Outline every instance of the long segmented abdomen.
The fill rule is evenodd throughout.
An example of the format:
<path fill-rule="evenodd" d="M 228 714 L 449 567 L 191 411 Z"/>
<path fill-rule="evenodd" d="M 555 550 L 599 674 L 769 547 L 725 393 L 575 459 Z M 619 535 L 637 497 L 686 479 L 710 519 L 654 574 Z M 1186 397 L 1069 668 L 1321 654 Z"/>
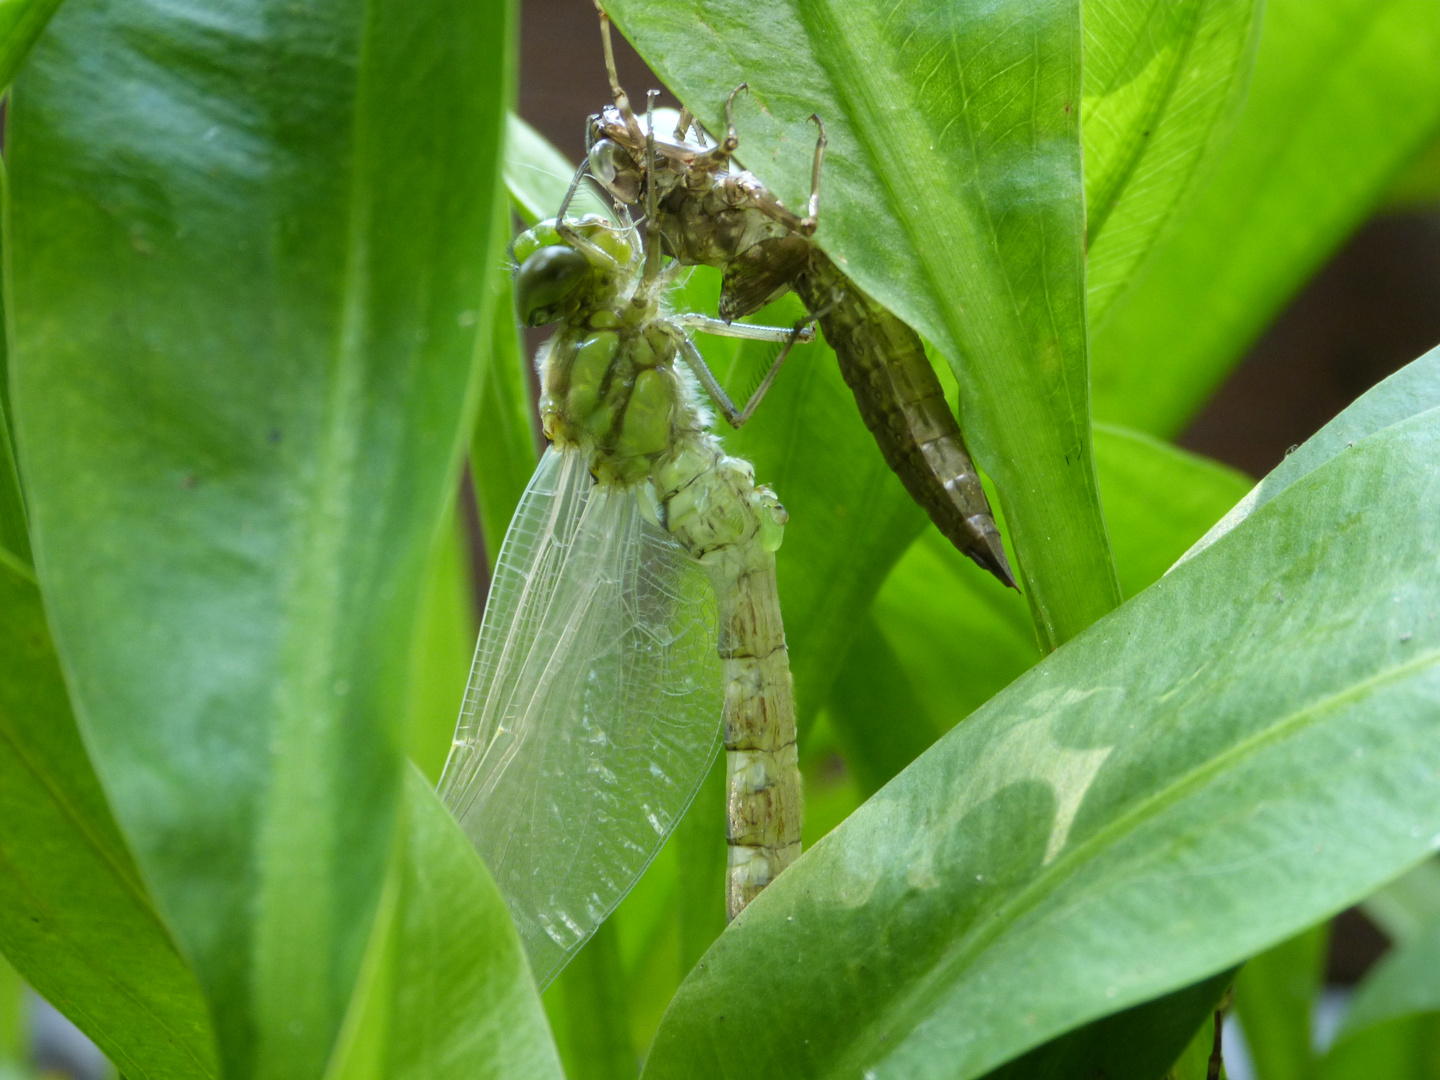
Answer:
<path fill-rule="evenodd" d="M 960 430 L 918 336 L 907 324 L 859 290 L 815 247 L 805 267 L 795 276 L 794 287 L 809 310 L 817 313 L 827 341 L 836 352 L 843 377 L 852 390 L 864 422 L 873 435 L 889 465 L 940 530 L 959 549 L 1009 587 L 1015 584 L 991 510 Z"/>
<path fill-rule="evenodd" d="M 667 528 L 709 571 L 717 600 L 720 654 L 724 678 L 723 743 L 727 757 L 727 918 L 733 918 L 800 854 L 803 804 L 792 684 L 777 587 L 775 553 L 786 515 L 772 491 L 755 485 L 749 463 L 725 456 L 717 441 L 707 435 L 655 470 Z"/>

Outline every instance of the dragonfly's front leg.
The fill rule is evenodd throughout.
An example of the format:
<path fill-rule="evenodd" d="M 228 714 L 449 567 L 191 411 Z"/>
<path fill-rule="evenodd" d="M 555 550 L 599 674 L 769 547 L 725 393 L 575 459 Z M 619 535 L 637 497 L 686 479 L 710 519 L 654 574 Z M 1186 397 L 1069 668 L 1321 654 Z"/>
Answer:
<path fill-rule="evenodd" d="M 813 341 L 816 316 L 810 315 L 796 323 L 792 329 L 739 324 L 728 324 L 704 315 L 679 315 L 674 321 L 699 328 L 711 333 L 754 340 L 783 341 L 783 346 L 760 383 L 743 408 L 737 408 L 726 393 L 694 344 L 688 337 L 682 339 L 680 346 L 682 356 L 730 425 L 737 429 L 749 420 L 773 383 L 783 363 L 796 343 Z"/>

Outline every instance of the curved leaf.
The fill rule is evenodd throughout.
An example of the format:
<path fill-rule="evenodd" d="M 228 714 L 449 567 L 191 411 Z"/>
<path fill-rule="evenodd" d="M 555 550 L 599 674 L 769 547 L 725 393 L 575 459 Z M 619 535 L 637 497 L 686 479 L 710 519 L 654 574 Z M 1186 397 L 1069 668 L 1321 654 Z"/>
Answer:
<path fill-rule="evenodd" d="M 1229 535 L 1031 671 L 948 735 L 787 871 L 731 925 L 676 996 L 647 1065 L 646 1076 L 973 1077 L 1066 1029 L 1214 973 L 1355 900 L 1431 851 L 1440 832 L 1440 746 L 1431 735 L 1440 689 L 1440 622 L 1430 618 L 1439 586 L 1440 505 L 1426 496 L 1440 480 L 1440 409 L 1379 433 L 1295 484 Z M 728 1052 L 740 1036 L 746 1053 Z"/>
<path fill-rule="evenodd" d="M 1083 216 L 1079 130 L 1081 32 L 1078 0 L 997 0 L 981 5 L 959 4 L 705 0 L 663 5 L 613 0 L 606 4 L 654 70 L 714 130 L 720 130 L 722 102 L 742 79 L 751 87 L 737 107 L 742 159 L 781 196 L 795 204 L 808 191 L 814 133 L 805 118 L 820 113 L 829 133 L 821 227 L 816 240 L 855 281 L 940 348 L 960 380 L 967 442 L 999 491 L 1039 636 L 1052 648 L 1119 603 L 1091 462 L 1084 301 Z"/>
<path fill-rule="evenodd" d="M 1231 130 L 1233 116 L 1247 86 L 1263 4 L 1253 0 L 1092 0 L 1084 5 L 1085 62 L 1082 113 L 1088 236 L 1087 299 L 1089 323 L 1100 325 L 1111 303 L 1129 286 L 1152 249 Z"/>
<path fill-rule="evenodd" d="M 80 739 L 33 579 L 0 566 L 0 949 L 44 997 L 80 1027 L 131 1080 L 188 1080 L 218 1076 L 212 1032 L 200 988 L 154 908 L 116 826 Z"/>
<path fill-rule="evenodd" d="M 1095 416 L 1167 437 L 1184 425 L 1289 297 L 1380 201 L 1392 177 L 1440 127 L 1440 22 L 1433 0 L 1268 0 L 1250 93 L 1233 137 L 1219 155 L 1212 176 L 1140 279 L 1092 329 L 1092 389 Z"/>
<path fill-rule="evenodd" d="M 560 1066 L 535 985 L 505 902 L 472 847 L 424 777 L 412 768 L 405 787 L 405 829 L 360 986 L 328 1076 L 329 1080 L 451 1080 L 561 1080 Z"/>
<path fill-rule="evenodd" d="M 15 287 L 14 413 L 41 580 L 78 718 L 119 822 L 210 1000 L 227 1077 L 313 1077 L 322 1071 L 344 1011 L 379 898 L 399 796 L 410 649 L 424 561 L 455 481 L 476 331 L 497 251 L 491 244 L 509 41 L 505 5 L 422 0 L 323 3 L 76 0 L 62 10 L 19 81 L 11 127 Z"/>
<path fill-rule="evenodd" d="M 1221 538 L 1290 485 L 1366 438 L 1440 405 L 1440 348 L 1436 348 L 1374 386 L 1301 446 L 1293 451 L 1184 554 L 1180 561 L 1190 558 Z"/>

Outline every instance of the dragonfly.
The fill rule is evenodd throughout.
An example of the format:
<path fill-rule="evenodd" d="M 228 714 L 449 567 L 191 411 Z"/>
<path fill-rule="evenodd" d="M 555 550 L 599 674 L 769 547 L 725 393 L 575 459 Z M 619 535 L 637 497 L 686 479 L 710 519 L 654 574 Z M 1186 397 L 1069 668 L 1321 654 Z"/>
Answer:
<path fill-rule="evenodd" d="M 826 137 L 820 117 L 810 116 L 819 129 L 813 161 L 810 196 L 803 216 L 787 208 L 751 172 L 730 168 L 739 143 L 733 105 L 744 84 L 731 93 L 725 105 L 726 133 L 720 141 L 709 140 L 688 109 L 680 112 L 672 137 L 658 138 L 633 110 L 616 72 L 608 15 L 599 8 L 602 41 L 613 103 L 591 118 L 587 134 L 588 152 L 575 180 L 588 173 L 621 203 L 635 207 L 653 199 L 655 210 L 646 227 L 660 232 L 663 251 L 685 265 L 712 265 L 724 271 L 718 315 L 726 322 L 751 314 L 793 288 L 819 324 L 833 349 L 861 414 L 887 462 L 939 529 L 955 546 L 1008 587 L 1016 586 L 995 521 L 962 433 L 918 336 L 911 328 L 850 281 L 811 239 L 819 224 L 819 187 Z M 774 379 L 782 353 L 761 386 L 766 389 Z"/>
<path fill-rule="evenodd" d="M 721 744 L 727 754 L 727 914 L 731 919 L 799 855 L 802 801 L 791 676 L 777 589 L 775 557 L 788 516 L 772 489 L 756 484 L 752 465 L 725 452 L 695 382 L 698 374 L 727 415 L 739 411 L 719 387 L 690 336 L 692 329 L 782 343 L 782 350 L 814 338 L 813 326 L 763 327 L 664 311 L 664 295 L 680 266 L 662 264 L 658 234 L 639 241 L 634 223 L 565 217 L 569 196 L 555 219 L 537 224 L 514 241 L 516 307 L 524 324 L 558 328 L 539 353 L 541 422 L 550 444 L 524 493 L 499 552 L 457 732 L 440 784 L 440 794 L 486 862 L 512 911 L 539 983 L 547 984 L 635 883 L 686 810 Z"/>

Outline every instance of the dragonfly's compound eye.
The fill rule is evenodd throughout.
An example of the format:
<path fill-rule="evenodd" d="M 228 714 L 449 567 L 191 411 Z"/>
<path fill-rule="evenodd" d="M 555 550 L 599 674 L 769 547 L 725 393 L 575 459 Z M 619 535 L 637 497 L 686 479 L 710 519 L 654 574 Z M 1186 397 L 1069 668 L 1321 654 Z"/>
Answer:
<path fill-rule="evenodd" d="M 514 281 L 514 292 L 517 312 L 523 324 L 533 327 L 543 326 L 558 320 L 557 305 L 573 292 L 591 272 L 590 262 L 581 253 L 567 246 L 546 246 L 529 255 L 517 270 Z"/>
<path fill-rule="evenodd" d="M 593 145 L 588 154 L 590 172 L 607 191 L 623 204 L 631 204 L 639 200 L 640 172 L 630 154 L 612 139 L 602 139 Z"/>

